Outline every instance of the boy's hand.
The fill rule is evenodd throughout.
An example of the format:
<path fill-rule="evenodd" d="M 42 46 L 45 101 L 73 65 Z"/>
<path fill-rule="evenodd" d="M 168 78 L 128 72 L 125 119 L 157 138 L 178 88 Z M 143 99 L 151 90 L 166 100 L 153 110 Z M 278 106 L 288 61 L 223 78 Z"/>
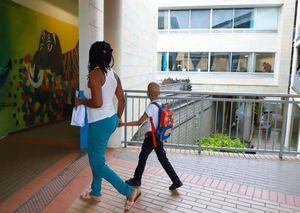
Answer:
<path fill-rule="evenodd" d="M 118 127 L 122 127 L 123 125 L 122 119 L 120 117 L 119 120 Z"/>

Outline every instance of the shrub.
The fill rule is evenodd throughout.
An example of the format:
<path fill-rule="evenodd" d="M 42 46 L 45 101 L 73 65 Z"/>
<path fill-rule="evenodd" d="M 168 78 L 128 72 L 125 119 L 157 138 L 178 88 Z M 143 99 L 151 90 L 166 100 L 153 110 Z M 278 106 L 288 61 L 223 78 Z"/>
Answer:
<path fill-rule="evenodd" d="M 202 137 L 202 141 L 201 146 L 204 147 L 208 147 L 208 148 L 202 148 L 202 150 L 207 151 L 215 151 L 234 152 L 241 152 L 243 153 L 245 151 L 237 150 L 225 150 L 221 148 L 246 148 L 246 146 L 242 144 L 241 140 L 237 138 L 238 139 L 231 139 L 228 135 L 220 134 L 215 134 L 217 135 L 206 136 Z M 194 148 L 197 150 L 198 150 L 200 143 L 200 139 L 197 139 L 195 145 L 198 146 Z M 213 149 L 209 148 L 210 147 L 214 147 L 218 149 Z"/>

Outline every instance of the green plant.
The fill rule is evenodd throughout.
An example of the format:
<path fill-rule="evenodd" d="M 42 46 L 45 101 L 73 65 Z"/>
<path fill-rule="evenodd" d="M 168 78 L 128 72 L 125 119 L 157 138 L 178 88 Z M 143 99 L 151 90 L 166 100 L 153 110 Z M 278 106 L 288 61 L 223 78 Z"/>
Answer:
<path fill-rule="evenodd" d="M 237 138 L 235 139 L 231 139 L 228 135 L 220 134 L 215 134 L 217 135 L 206 136 L 202 137 L 201 146 L 202 147 L 206 147 L 201 149 L 204 151 L 215 151 L 234 152 L 243 152 L 245 151 L 237 150 L 233 150 L 236 148 L 240 149 L 242 148 L 246 148 L 246 146 L 242 144 L 241 140 Z M 195 150 L 198 150 L 199 148 L 200 143 L 200 139 L 197 139 L 195 143 L 196 147 L 195 146 Z M 231 150 L 226 150 L 223 148 L 234 148 Z"/>

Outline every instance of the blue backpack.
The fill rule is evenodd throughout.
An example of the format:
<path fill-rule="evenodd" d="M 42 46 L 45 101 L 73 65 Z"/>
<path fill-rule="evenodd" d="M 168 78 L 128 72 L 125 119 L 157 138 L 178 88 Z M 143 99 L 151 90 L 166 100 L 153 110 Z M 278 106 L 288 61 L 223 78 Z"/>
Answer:
<path fill-rule="evenodd" d="M 171 136 L 172 130 L 174 123 L 174 112 L 171 110 L 166 108 L 166 104 L 160 105 L 158 103 L 154 102 L 150 103 L 153 104 L 159 108 L 159 112 L 158 110 L 159 116 L 159 122 L 158 127 L 156 130 L 152 119 L 152 117 L 150 117 L 151 129 L 154 148 L 157 146 L 156 141 L 156 136 L 158 137 L 160 141 L 165 142 L 167 142 L 167 139 Z"/>

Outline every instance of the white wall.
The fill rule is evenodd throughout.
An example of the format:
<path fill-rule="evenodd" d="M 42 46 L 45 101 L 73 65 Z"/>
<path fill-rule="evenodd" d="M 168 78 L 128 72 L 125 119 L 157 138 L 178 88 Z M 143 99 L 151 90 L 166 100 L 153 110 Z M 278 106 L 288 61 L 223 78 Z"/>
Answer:
<path fill-rule="evenodd" d="M 295 76 L 298 64 L 298 59 L 299 57 L 297 49 L 300 48 L 300 2 L 298 2 L 297 15 L 296 21 L 295 34 L 293 49 L 293 53 L 292 68 L 291 86 L 290 88 L 292 93 L 296 93 L 299 91 L 294 90 L 293 85 L 294 87 L 294 84 Z M 298 82 L 300 80 L 299 78 Z"/>
<path fill-rule="evenodd" d="M 122 60 L 121 75 L 123 82 L 124 89 L 145 89 L 148 83 L 152 80 L 154 80 L 154 73 L 156 70 L 156 56 L 157 48 L 156 50 L 157 34 L 157 8 L 156 1 L 140 0 L 122 0 L 122 16 L 123 20 L 122 25 Z"/>
<path fill-rule="evenodd" d="M 80 90 L 84 90 L 87 93 L 89 93 L 89 89 L 87 87 L 88 63 L 89 49 L 92 43 L 96 41 L 103 40 L 104 36 L 103 19 L 104 13 L 104 9 L 103 0 L 79 0 L 79 84 Z"/>
<path fill-rule="evenodd" d="M 191 0 L 187 1 L 179 0 L 175 1 L 167 0 L 158 0 L 158 6 L 160 9 L 165 8 L 188 8 L 205 7 L 209 8 L 220 7 L 227 7 L 232 8 L 242 6 L 252 7 L 267 6 L 277 6 L 281 8 L 279 13 L 278 32 L 272 33 L 253 32 L 249 33 L 245 32 L 234 33 L 221 31 L 215 32 L 210 31 L 206 32 L 188 32 L 184 33 L 168 32 L 159 32 L 158 37 L 157 48 L 158 52 L 170 51 L 179 52 L 199 51 L 208 52 L 275 52 L 276 54 L 275 59 L 274 74 L 234 73 L 196 73 L 174 72 L 167 73 L 158 71 L 157 80 L 168 77 L 179 78 L 189 78 L 194 83 L 199 84 L 195 87 L 202 91 L 217 91 L 240 92 L 256 92 L 287 93 L 289 84 L 290 64 L 292 41 L 295 6 L 295 0 L 197 0 Z"/>
<path fill-rule="evenodd" d="M 175 0 L 177 1 L 171 0 L 157 0 L 158 2 L 158 6 L 161 8 L 169 8 L 171 4 L 173 7 L 170 7 L 173 8 L 186 8 L 186 6 L 191 7 L 215 7 L 219 6 L 232 8 L 233 4 L 235 6 L 250 6 L 248 7 L 260 5 L 261 6 L 269 6 L 282 4 L 291 0 L 221 0 L 223 1 L 217 0 Z"/>

